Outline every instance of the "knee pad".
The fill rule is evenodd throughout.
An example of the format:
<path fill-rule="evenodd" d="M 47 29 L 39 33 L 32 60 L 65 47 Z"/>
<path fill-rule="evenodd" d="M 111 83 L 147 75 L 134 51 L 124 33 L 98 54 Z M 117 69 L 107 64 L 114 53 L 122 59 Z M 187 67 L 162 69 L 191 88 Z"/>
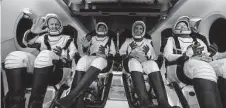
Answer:
<path fill-rule="evenodd" d="M 91 62 L 91 66 L 95 67 L 101 70 L 103 70 L 106 66 L 107 68 L 107 60 L 106 59 L 101 57 L 98 57 L 92 60 L 94 61 Z"/>
<path fill-rule="evenodd" d="M 33 72 L 33 71 L 35 56 L 30 53 L 26 52 L 19 51 L 16 51 L 9 53 L 5 59 L 5 68 L 10 69 L 16 68 L 20 68 L 27 67 L 27 71 L 29 72 Z"/>
<path fill-rule="evenodd" d="M 137 60 L 133 58 L 131 59 L 130 59 L 128 63 L 129 71 L 131 72 L 132 71 L 143 72 L 143 68 L 140 62 Z"/>
<path fill-rule="evenodd" d="M 38 55 L 35 60 L 34 67 L 37 68 L 41 68 L 51 66 L 53 65 L 52 60 L 56 60 L 59 59 L 59 55 L 58 57 L 54 52 L 47 50 L 43 50 L 45 51 L 41 51 Z"/>
<path fill-rule="evenodd" d="M 190 60 L 186 62 L 185 61 L 184 67 L 184 71 L 186 76 L 192 79 L 196 78 L 200 78 L 212 81 L 217 82 L 217 76 L 214 69 L 213 68 L 209 63 L 203 61 L 197 60 Z"/>
<path fill-rule="evenodd" d="M 149 73 L 160 71 L 158 66 L 156 62 L 154 61 L 147 61 L 142 63 L 143 69 L 146 74 L 151 74 Z"/>
<path fill-rule="evenodd" d="M 82 56 L 79 60 L 77 64 L 76 69 L 78 71 L 87 71 L 88 67 L 89 67 L 92 60 L 91 59 L 89 56 L 85 55 L 86 56 Z"/>

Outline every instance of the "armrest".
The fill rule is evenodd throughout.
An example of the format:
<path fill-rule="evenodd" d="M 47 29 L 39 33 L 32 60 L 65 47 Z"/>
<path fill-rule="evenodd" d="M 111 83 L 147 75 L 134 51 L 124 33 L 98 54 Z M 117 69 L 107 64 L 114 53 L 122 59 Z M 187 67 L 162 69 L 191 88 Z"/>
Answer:
<path fill-rule="evenodd" d="M 81 57 L 77 52 L 74 57 L 75 63 L 76 65 Z"/>
<path fill-rule="evenodd" d="M 30 44 L 26 45 L 31 48 L 35 48 L 40 51 L 41 44 L 39 43 L 35 43 L 30 45 Z"/>
<path fill-rule="evenodd" d="M 189 58 L 189 57 L 185 55 L 182 56 L 177 59 L 178 60 L 173 61 L 169 61 L 166 59 L 165 58 L 166 62 L 166 66 L 175 65 L 183 65 L 185 61 L 186 62 Z"/>
<path fill-rule="evenodd" d="M 155 61 L 157 64 L 159 68 L 161 68 L 163 63 L 164 59 L 163 55 L 159 55 L 156 61 L 155 59 Z"/>
<path fill-rule="evenodd" d="M 54 60 L 52 61 L 54 65 L 55 65 L 59 68 L 65 68 L 63 67 L 67 68 L 71 68 L 72 66 L 72 60 L 64 60 L 67 62 L 63 62 L 62 60 Z"/>

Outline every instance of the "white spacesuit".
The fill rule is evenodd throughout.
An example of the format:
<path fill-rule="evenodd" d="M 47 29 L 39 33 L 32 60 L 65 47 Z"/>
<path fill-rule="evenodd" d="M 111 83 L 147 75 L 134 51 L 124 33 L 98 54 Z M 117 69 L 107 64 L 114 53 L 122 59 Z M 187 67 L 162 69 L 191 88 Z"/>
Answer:
<path fill-rule="evenodd" d="M 138 98 L 140 102 L 140 108 L 148 108 L 149 104 L 149 98 L 145 86 L 144 82 L 143 73 L 147 74 L 149 78 L 149 83 L 153 86 L 155 93 L 157 97 L 159 107 L 168 108 L 170 108 L 170 104 L 169 106 L 166 93 L 163 83 L 161 74 L 158 66 L 156 62 L 154 61 L 158 58 L 157 57 L 153 48 L 151 39 L 143 38 L 146 33 L 146 26 L 144 22 L 142 21 L 137 21 L 133 24 L 132 29 L 132 34 L 133 38 L 126 39 L 126 40 L 121 47 L 119 51 L 120 55 L 124 58 L 123 63 L 125 70 L 131 73 L 131 77 L 133 81 L 134 87 L 135 85 L 135 90 L 138 96 Z"/>
<path fill-rule="evenodd" d="M 108 35 L 107 37 L 108 28 L 106 24 L 102 22 L 99 22 L 96 26 L 96 31 L 97 35 L 91 37 L 87 37 L 91 39 L 89 40 L 90 41 L 86 40 L 82 46 L 88 48 L 87 55 L 83 56 L 78 62 L 78 64 L 76 68 L 77 71 L 81 71 L 86 72 L 90 66 L 93 66 L 101 70 L 102 70 L 107 66 L 107 62 L 106 58 L 108 58 L 110 56 L 114 56 L 116 53 L 115 46 L 113 41 Z M 98 28 L 100 28 L 99 26 L 105 27 L 106 31 L 99 31 Z"/>
<path fill-rule="evenodd" d="M 133 38 L 128 38 L 130 39 L 126 39 L 126 40 L 120 49 L 119 52 L 121 56 L 125 55 L 133 57 L 133 58 L 130 59 L 128 63 L 129 72 L 133 71 L 144 72 L 147 74 L 151 74 L 149 73 L 159 71 L 158 65 L 155 62 L 154 60 L 158 58 L 157 57 L 151 43 L 152 43 L 152 40 L 150 39 L 145 38 L 141 41 L 140 42 L 136 42 Z M 147 47 L 149 48 L 149 50 L 145 55 L 144 49 L 142 48 Z M 137 45 L 136 48 L 132 49 L 130 45 L 130 44 L 134 44 L 133 43 Z"/>
<path fill-rule="evenodd" d="M 83 42 L 83 47 L 88 48 L 88 50 L 87 55 L 83 56 L 78 62 L 76 69 L 76 72 L 74 80 L 73 80 L 71 92 L 65 97 L 56 102 L 56 106 L 60 108 L 67 108 L 76 106 L 80 108 L 84 106 L 81 105 L 81 100 L 84 101 L 82 100 L 84 99 L 79 97 L 83 97 L 83 93 L 98 76 L 100 72 L 101 72 L 106 68 L 108 64 L 108 60 L 113 58 L 112 57 L 115 55 L 116 51 L 114 43 L 112 39 L 108 34 L 108 29 L 107 25 L 103 22 L 99 22 L 96 26 L 96 34 L 98 34 L 94 36 L 88 35 L 82 40 Z M 80 76 L 81 77 L 76 77 L 76 76 Z M 79 99 L 80 101 L 78 104 Z"/>
<path fill-rule="evenodd" d="M 214 69 L 213 68 L 209 63 L 212 59 L 209 57 L 210 53 L 208 52 L 207 47 L 203 41 L 197 38 L 193 37 L 193 38 L 190 36 L 191 32 L 189 20 L 189 17 L 183 16 L 178 19 L 173 27 L 173 33 L 175 34 L 174 37 L 169 37 L 166 45 L 164 49 L 164 54 L 165 58 L 169 61 L 167 69 L 167 74 L 170 81 L 179 81 L 192 84 L 194 85 L 195 92 L 196 92 L 200 108 L 222 108 L 222 106 L 220 100 L 219 92 L 217 88 L 217 76 Z M 175 63 L 176 63 L 182 66 L 182 71 L 178 71 L 171 69 Z"/>
<path fill-rule="evenodd" d="M 49 76 L 52 74 L 55 63 L 59 63 L 60 60 L 65 61 L 73 59 L 77 50 L 74 44 L 72 39 L 67 35 L 62 35 L 63 27 L 62 23 L 59 18 L 56 14 L 47 14 L 45 19 L 41 18 L 36 18 L 33 22 L 32 28 L 30 30 L 26 31 L 23 39 L 23 43 L 29 47 L 36 45 L 40 52 L 37 57 L 28 52 L 18 51 L 11 52 L 5 59 L 5 67 L 7 70 L 6 72 L 9 85 L 9 92 L 7 97 L 10 103 L 9 108 L 25 108 L 23 100 L 24 102 L 25 86 L 26 82 L 32 82 L 32 90 L 29 102 L 29 108 L 42 108 L 42 105 L 46 90 L 52 76 Z M 26 77 L 28 73 L 33 74 L 33 81 L 29 81 Z M 45 26 L 49 27 L 43 30 L 44 25 Z"/>

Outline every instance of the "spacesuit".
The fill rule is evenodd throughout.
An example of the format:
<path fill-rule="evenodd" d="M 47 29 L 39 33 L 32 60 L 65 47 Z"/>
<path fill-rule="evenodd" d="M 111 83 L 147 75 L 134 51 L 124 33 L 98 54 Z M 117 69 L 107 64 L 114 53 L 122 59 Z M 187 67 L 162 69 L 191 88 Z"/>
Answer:
<path fill-rule="evenodd" d="M 174 81 L 189 82 L 194 85 L 195 92 L 196 92 L 200 108 L 222 108 L 222 105 L 221 105 L 219 92 L 217 88 L 217 76 L 214 69 L 209 63 L 212 59 L 209 57 L 210 53 L 208 52 L 207 47 L 203 41 L 197 38 L 193 37 L 193 38 L 190 36 L 191 32 L 189 21 L 189 17 L 183 16 L 178 19 L 173 27 L 173 33 L 175 34 L 174 37 L 169 37 L 166 45 L 164 49 L 164 55 L 167 60 L 172 63 L 175 62 L 178 64 L 182 65 L 182 71 L 180 71 L 170 70 L 171 66 L 168 66 L 167 72 L 168 77 L 170 81 Z M 177 47 L 179 46 L 180 48 Z"/>
<path fill-rule="evenodd" d="M 201 39 L 206 45 L 208 45 L 208 50 L 210 53 L 210 55 L 209 56 L 213 59 L 209 61 L 209 63 L 214 69 L 218 77 L 218 85 L 220 93 L 221 98 L 222 100 L 223 108 L 225 108 L 226 106 L 226 91 L 225 93 L 226 87 L 225 88 L 226 80 L 226 52 L 218 52 L 218 46 L 214 43 L 209 45 L 208 44 L 208 43 L 205 36 L 201 36 L 203 35 L 199 34 L 199 30 L 198 27 L 201 21 L 201 19 L 191 19 L 191 22 L 194 22 L 192 23 L 191 24 L 191 28 L 192 32 L 191 36 L 194 37 Z"/>
<path fill-rule="evenodd" d="M 67 96 L 63 98 L 56 102 L 56 106 L 60 108 L 68 108 L 72 106 L 83 94 L 83 93 L 89 86 L 98 76 L 100 72 L 101 72 L 106 68 L 108 64 L 107 60 L 112 58 L 116 53 L 116 51 L 115 46 L 113 41 L 108 35 L 108 29 L 107 25 L 103 22 L 99 22 L 96 26 L 96 34 L 98 35 L 93 36 L 87 35 L 83 40 L 82 38 L 84 48 L 88 48 L 87 55 L 83 56 L 78 62 L 76 69 L 76 74 L 74 75 L 81 76 L 80 78 L 76 77 L 73 81 L 74 85 L 72 84 L 73 89 L 71 91 Z"/>
<path fill-rule="evenodd" d="M 9 87 L 9 91 L 6 97 L 7 104 L 7 108 L 25 108 L 24 103 L 25 99 L 24 98 L 25 93 L 26 83 L 32 82 L 32 89 L 30 98 L 28 108 L 42 108 L 42 105 L 48 84 L 50 84 L 50 80 L 55 76 L 53 70 L 55 64 L 59 63 L 59 61 L 64 61 L 72 60 L 77 52 L 77 50 L 74 44 L 72 39 L 67 35 L 62 35 L 63 27 L 62 23 L 59 18 L 56 14 L 47 14 L 45 19 L 40 17 L 34 19 L 33 24 L 31 29 L 25 32 L 23 42 L 26 46 L 31 47 L 36 46 L 40 51 L 37 57 L 27 52 L 20 51 L 16 51 L 12 52 L 6 57 L 5 62 L 6 73 Z M 30 81 L 29 78 L 33 76 L 33 81 Z M 47 28 L 43 30 L 44 26 L 47 26 Z M 32 73 L 33 75 L 28 76 Z"/>
<path fill-rule="evenodd" d="M 158 66 L 155 60 L 157 57 L 153 48 L 151 39 L 143 38 L 146 33 L 146 26 L 144 22 L 142 21 L 137 21 L 133 24 L 132 28 L 132 32 L 133 38 L 126 39 L 126 40 L 121 47 L 119 51 L 120 55 L 124 58 L 123 63 L 125 70 L 131 73 L 131 77 L 134 85 L 135 86 L 135 90 L 138 96 L 138 98 L 140 102 L 140 108 L 148 108 L 150 103 L 149 104 L 149 99 L 146 88 L 144 82 L 143 72 L 147 74 L 149 78 L 149 82 L 153 87 L 158 101 L 158 105 L 162 108 L 170 108 L 170 106 L 168 103 L 167 97 L 165 89 L 160 71 Z"/>

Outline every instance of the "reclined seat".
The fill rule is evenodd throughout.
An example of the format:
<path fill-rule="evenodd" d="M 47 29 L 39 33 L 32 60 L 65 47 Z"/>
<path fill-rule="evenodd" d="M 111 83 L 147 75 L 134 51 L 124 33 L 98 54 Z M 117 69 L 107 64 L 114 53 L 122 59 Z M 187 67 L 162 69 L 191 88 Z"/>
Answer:
<path fill-rule="evenodd" d="M 64 89 L 62 87 L 65 89 L 69 88 L 70 87 L 66 84 L 64 84 L 66 78 L 69 74 L 70 78 L 72 73 L 71 68 L 73 63 L 72 62 L 74 61 L 70 61 L 66 63 L 63 63 L 59 61 L 53 61 L 54 65 L 52 72 L 49 73 L 52 73 L 48 75 L 50 79 L 49 80 L 47 91 L 44 102 L 43 106 L 48 106 L 49 102 L 55 97 L 57 97 L 58 94 L 57 94 L 60 89 Z M 25 93 L 26 98 L 28 98 L 31 91 L 32 81 L 32 77 L 33 75 L 28 73 L 24 76 L 25 88 L 26 88 Z M 71 40 L 74 39 L 76 40 L 77 38 L 77 30 L 72 27 L 73 26 L 67 25 L 69 26 L 64 26 L 64 30 L 63 30 L 62 34 L 65 34 L 71 36 Z M 28 47 L 37 48 L 35 49 L 40 50 L 40 44 L 35 44 L 31 46 Z M 74 60 L 76 62 L 79 58 L 79 57 L 77 54 Z M 77 47 L 77 41 L 74 42 L 75 46 Z M 5 70 L 4 66 L 6 65 L 2 64 L 3 68 L 3 70 Z M 65 48 L 67 46 L 66 44 Z M 26 72 L 26 70 L 23 71 Z M 5 99 L 7 96 L 6 94 L 6 96 Z M 62 86 L 63 84 L 64 86 Z M 26 99 L 28 100 L 30 99 Z"/>
<path fill-rule="evenodd" d="M 94 81 L 92 83 L 89 87 L 84 93 L 84 103 L 87 108 L 94 108 L 92 107 L 99 108 L 104 108 L 105 105 L 107 101 L 109 92 L 110 90 L 113 74 L 111 72 L 112 66 L 114 62 L 112 57 L 107 59 L 108 64 L 106 68 L 102 70 L 102 71 L 98 76 L 98 78 Z M 109 31 L 108 34 L 110 38 L 111 39 L 115 40 L 116 36 L 114 32 L 113 31 Z M 91 37 L 96 35 L 96 33 L 95 31 L 92 31 L 86 35 L 91 35 Z M 87 50 L 88 49 L 83 49 L 83 52 L 86 52 Z"/>
<path fill-rule="evenodd" d="M 183 66 L 183 64 L 179 63 L 179 61 L 178 60 L 170 62 L 165 57 L 165 65 L 166 71 L 165 75 L 168 82 L 169 82 L 169 86 L 172 86 L 175 90 L 181 104 L 183 108 L 193 108 L 190 106 L 194 105 L 198 106 L 198 102 L 196 100 L 196 103 L 192 103 L 187 101 L 188 98 L 196 99 L 196 97 L 192 84 L 192 80 L 187 77 L 184 73 Z M 168 29 L 164 29 L 161 33 L 161 45 L 160 52 L 163 52 L 165 46 L 169 37 L 173 37 L 175 41 L 175 47 L 178 49 L 180 49 L 180 47 L 178 39 L 174 36 L 171 28 L 166 28 Z M 207 41 L 205 37 L 199 34 L 193 33 L 190 35 L 192 36 L 196 35 L 195 36 L 200 39 L 207 45 L 208 45 Z M 181 52 L 177 50 L 177 52 L 175 49 L 174 53 L 177 54 L 181 54 Z M 177 76 L 178 79 L 170 78 L 173 76 Z M 175 74 L 172 72 L 169 71 L 176 71 L 176 74 Z M 190 88 L 187 90 L 183 88 L 185 88 Z"/>
<path fill-rule="evenodd" d="M 128 62 L 124 61 L 121 60 L 124 68 L 122 77 L 125 91 L 126 93 L 127 100 L 130 108 L 138 108 L 140 106 L 139 103 L 137 95 L 135 92 L 134 86 L 132 82 L 131 74 L 129 72 L 128 66 Z M 142 74 L 144 75 L 144 79 L 146 88 L 148 92 L 149 101 L 150 103 L 154 103 L 154 105 L 157 105 L 157 99 L 152 88 L 152 87 L 149 83 L 148 75 L 146 73 Z M 119 43 L 120 47 L 121 47 L 124 42 L 127 38 L 132 38 L 132 32 L 129 30 L 125 30 L 122 34 L 121 32 L 120 41 L 120 45 Z M 146 33 L 144 37 L 145 38 L 151 39 L 151 36 L 150 35 Z M 162 60 L 158 59 L 160 61 L 156 61 L 159 67 L 161 67 L 161 61 Z"/>
<path fill-rule="evenodd" d="M 91 108 L 94 107 L 98 108 L 102 108 L 105 106 L 109 92 L 113 75 L 108 71 L 110 71 L 112 67 L 113 62 L 112 58 L 111 61 L 109 58 L 108 62 L 108 66 L 101 72 L 96 80 L 90 85 L 89 89 L 86 90 L 84 94 L 84 102 L 87 108 Z M 73 77 L 73 75 L 77 75 L 71 70 L 72 63 L 67 63 L 65 67 L 70 68 L 69 71 L 71 74 L 69 73 L 70 76 L 66 76 L 66 78 L 63 78 L 67 81 L 60 81 L 62 82 L 58 90 L 54 85 L 54 89 L 56 89 L 55 96 L 52 101 L 49 107 L 50 108 L 54 108 L 55 106 L 55 102 L 61 98 L 62 97 L 66 96 L 69 92 Z M 69 29 L 65 29 L 68 31 L 63 32 L 66 34 L 71 36 L 76 35 L 77 38 L 77 35 L 77 31 L 71 30 L 74 28 L 69 27 Z M 76 37 L 74 40 L 76 47 L 78 47 L 77 44 L 77 39 Z M 75 62 L 76 65 L 80 57 L 78 57 L 74 60 Z M 95 35 L 95 32 L 90 32 L 90 33 L 86 35 Z M 114 33 L 110 31 L 111 35 L 114 35 Z M 86 50 L 87 49 L 83 49 L 84 53 Z"/>

